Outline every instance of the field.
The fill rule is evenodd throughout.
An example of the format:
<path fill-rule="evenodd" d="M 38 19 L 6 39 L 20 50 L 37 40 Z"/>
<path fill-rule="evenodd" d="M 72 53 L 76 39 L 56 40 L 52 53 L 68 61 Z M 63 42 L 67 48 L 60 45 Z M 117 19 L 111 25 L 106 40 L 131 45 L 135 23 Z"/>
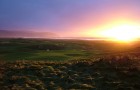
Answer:
<path fill-rule="evenodd" d="M 74 60 L 85 59 L 89 59 L 95 57 L 114 54 L 122 53 L 126 52 L 125 53 L 129 51 L 129 53 L 139 53 L 135 51 L 132 50 L 136 49 L 140 49 L 139 48 L 138 44 L 125 44 L 112 42 L 102 41 L 93 41 L 75 40 L 55 40 L 31 39 L 0 39 L 0 59 L 3 60 L 9 61 L 24 60 L 36 60 L 55 61 L 61 61 Z"/>
<path fill-rule="evenodd" d="M 48 39 L 50 40 L 42 39 L 24 39 L 18 38 L 20 39 L 0 39 L 0 90 L 140 90 L 140 54 L 139 49 L 140 51 L 140 45 L 139 41 L 131 43 L 122 43 L 103 41 L 99 41 L 77 40 L 54 40 Z"/>

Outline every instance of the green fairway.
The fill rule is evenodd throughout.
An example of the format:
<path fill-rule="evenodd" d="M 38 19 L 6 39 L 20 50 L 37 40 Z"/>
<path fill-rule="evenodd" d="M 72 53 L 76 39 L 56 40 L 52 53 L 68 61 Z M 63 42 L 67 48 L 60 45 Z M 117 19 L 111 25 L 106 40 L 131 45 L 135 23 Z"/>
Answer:
<path fill-rule="evenodd" d="M 73 41 L 73 43 L 67 42 L 68 41 L 47 40 L 39 40 L 17 39 L 1 39 L 0 42 L 0 59 L 3 60 L 11 61 L 16 60 L 44 60 L 62 61 L 67 60 L 80 59 L 87 58 L 91 55 L 85 50 L 84 51 L 83 45 L 79 44 L 82 42 L 77 42 Z"/>
<path fill-rule="evenodd" d="M 36 39 L 0 39 L 0 60 L 12 61 L 19 60 L 34 60 L 57 61 L 76 60 L 84 59 L 88 59 L 93 57 L 102 56 L 115 53 L 122 52 L 129 50 L 135 47 L 131 47 L 131 45 L 125 45 L 117 44 L 113 42 L 99 41 L 93 41 L 75 40 L 54 40 Z"/>

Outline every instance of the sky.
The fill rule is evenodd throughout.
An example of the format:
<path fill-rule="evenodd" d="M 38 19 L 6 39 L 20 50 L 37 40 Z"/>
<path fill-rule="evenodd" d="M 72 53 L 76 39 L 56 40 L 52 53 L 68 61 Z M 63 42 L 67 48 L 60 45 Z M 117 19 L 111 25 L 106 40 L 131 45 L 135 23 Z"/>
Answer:
<path fill-rule="evenodd" d="M 140 0 L 0 0 L 0 30 L 9 30 L 28 31 L 51 32 L 56 33 L 61 36 L 68 37 L 94 37 L 98 36 L 97 33 L 103 29 L 103 27 L 109 26 L 113 24 L 124 23 L 132 23 L 139 24 L 140 20 Z"/>

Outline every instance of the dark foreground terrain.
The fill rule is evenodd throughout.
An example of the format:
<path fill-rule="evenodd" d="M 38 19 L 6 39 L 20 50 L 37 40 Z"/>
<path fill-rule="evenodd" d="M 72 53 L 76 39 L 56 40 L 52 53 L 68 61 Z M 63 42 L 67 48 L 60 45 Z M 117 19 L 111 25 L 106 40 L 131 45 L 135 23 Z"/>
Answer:
<path fill-rule="evenodd" d="M 110 56 L 108 57 L 99 58 L 88 60 L 73 61 L 61 62 L 57 62 L 37 61 L 23 61 L 9 62 L 5 62 L 1 61 L 0 66 L 0 90 L 140 90 L 140 59 L 139 57 L 119 56 Z"/>

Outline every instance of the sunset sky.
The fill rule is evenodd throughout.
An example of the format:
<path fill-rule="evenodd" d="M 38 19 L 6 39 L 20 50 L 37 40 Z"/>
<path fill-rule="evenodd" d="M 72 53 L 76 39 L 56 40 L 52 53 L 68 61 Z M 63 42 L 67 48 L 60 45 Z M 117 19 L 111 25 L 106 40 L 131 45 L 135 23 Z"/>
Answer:
<path fill-rule="evenodd" d="M 140 0 L 0 0 L 0 30 L 13 30 L 24 31 L 22 30 L 29 31 L 41 31 L 52 32 L 57 34 L 61 36 L 74 37 L 78 36 L 79 37 L 98 37 L 100 32 L 106 29 L 108 29 L 114 26 L 125 24 L 124 25 L 140 26 Z"/>

